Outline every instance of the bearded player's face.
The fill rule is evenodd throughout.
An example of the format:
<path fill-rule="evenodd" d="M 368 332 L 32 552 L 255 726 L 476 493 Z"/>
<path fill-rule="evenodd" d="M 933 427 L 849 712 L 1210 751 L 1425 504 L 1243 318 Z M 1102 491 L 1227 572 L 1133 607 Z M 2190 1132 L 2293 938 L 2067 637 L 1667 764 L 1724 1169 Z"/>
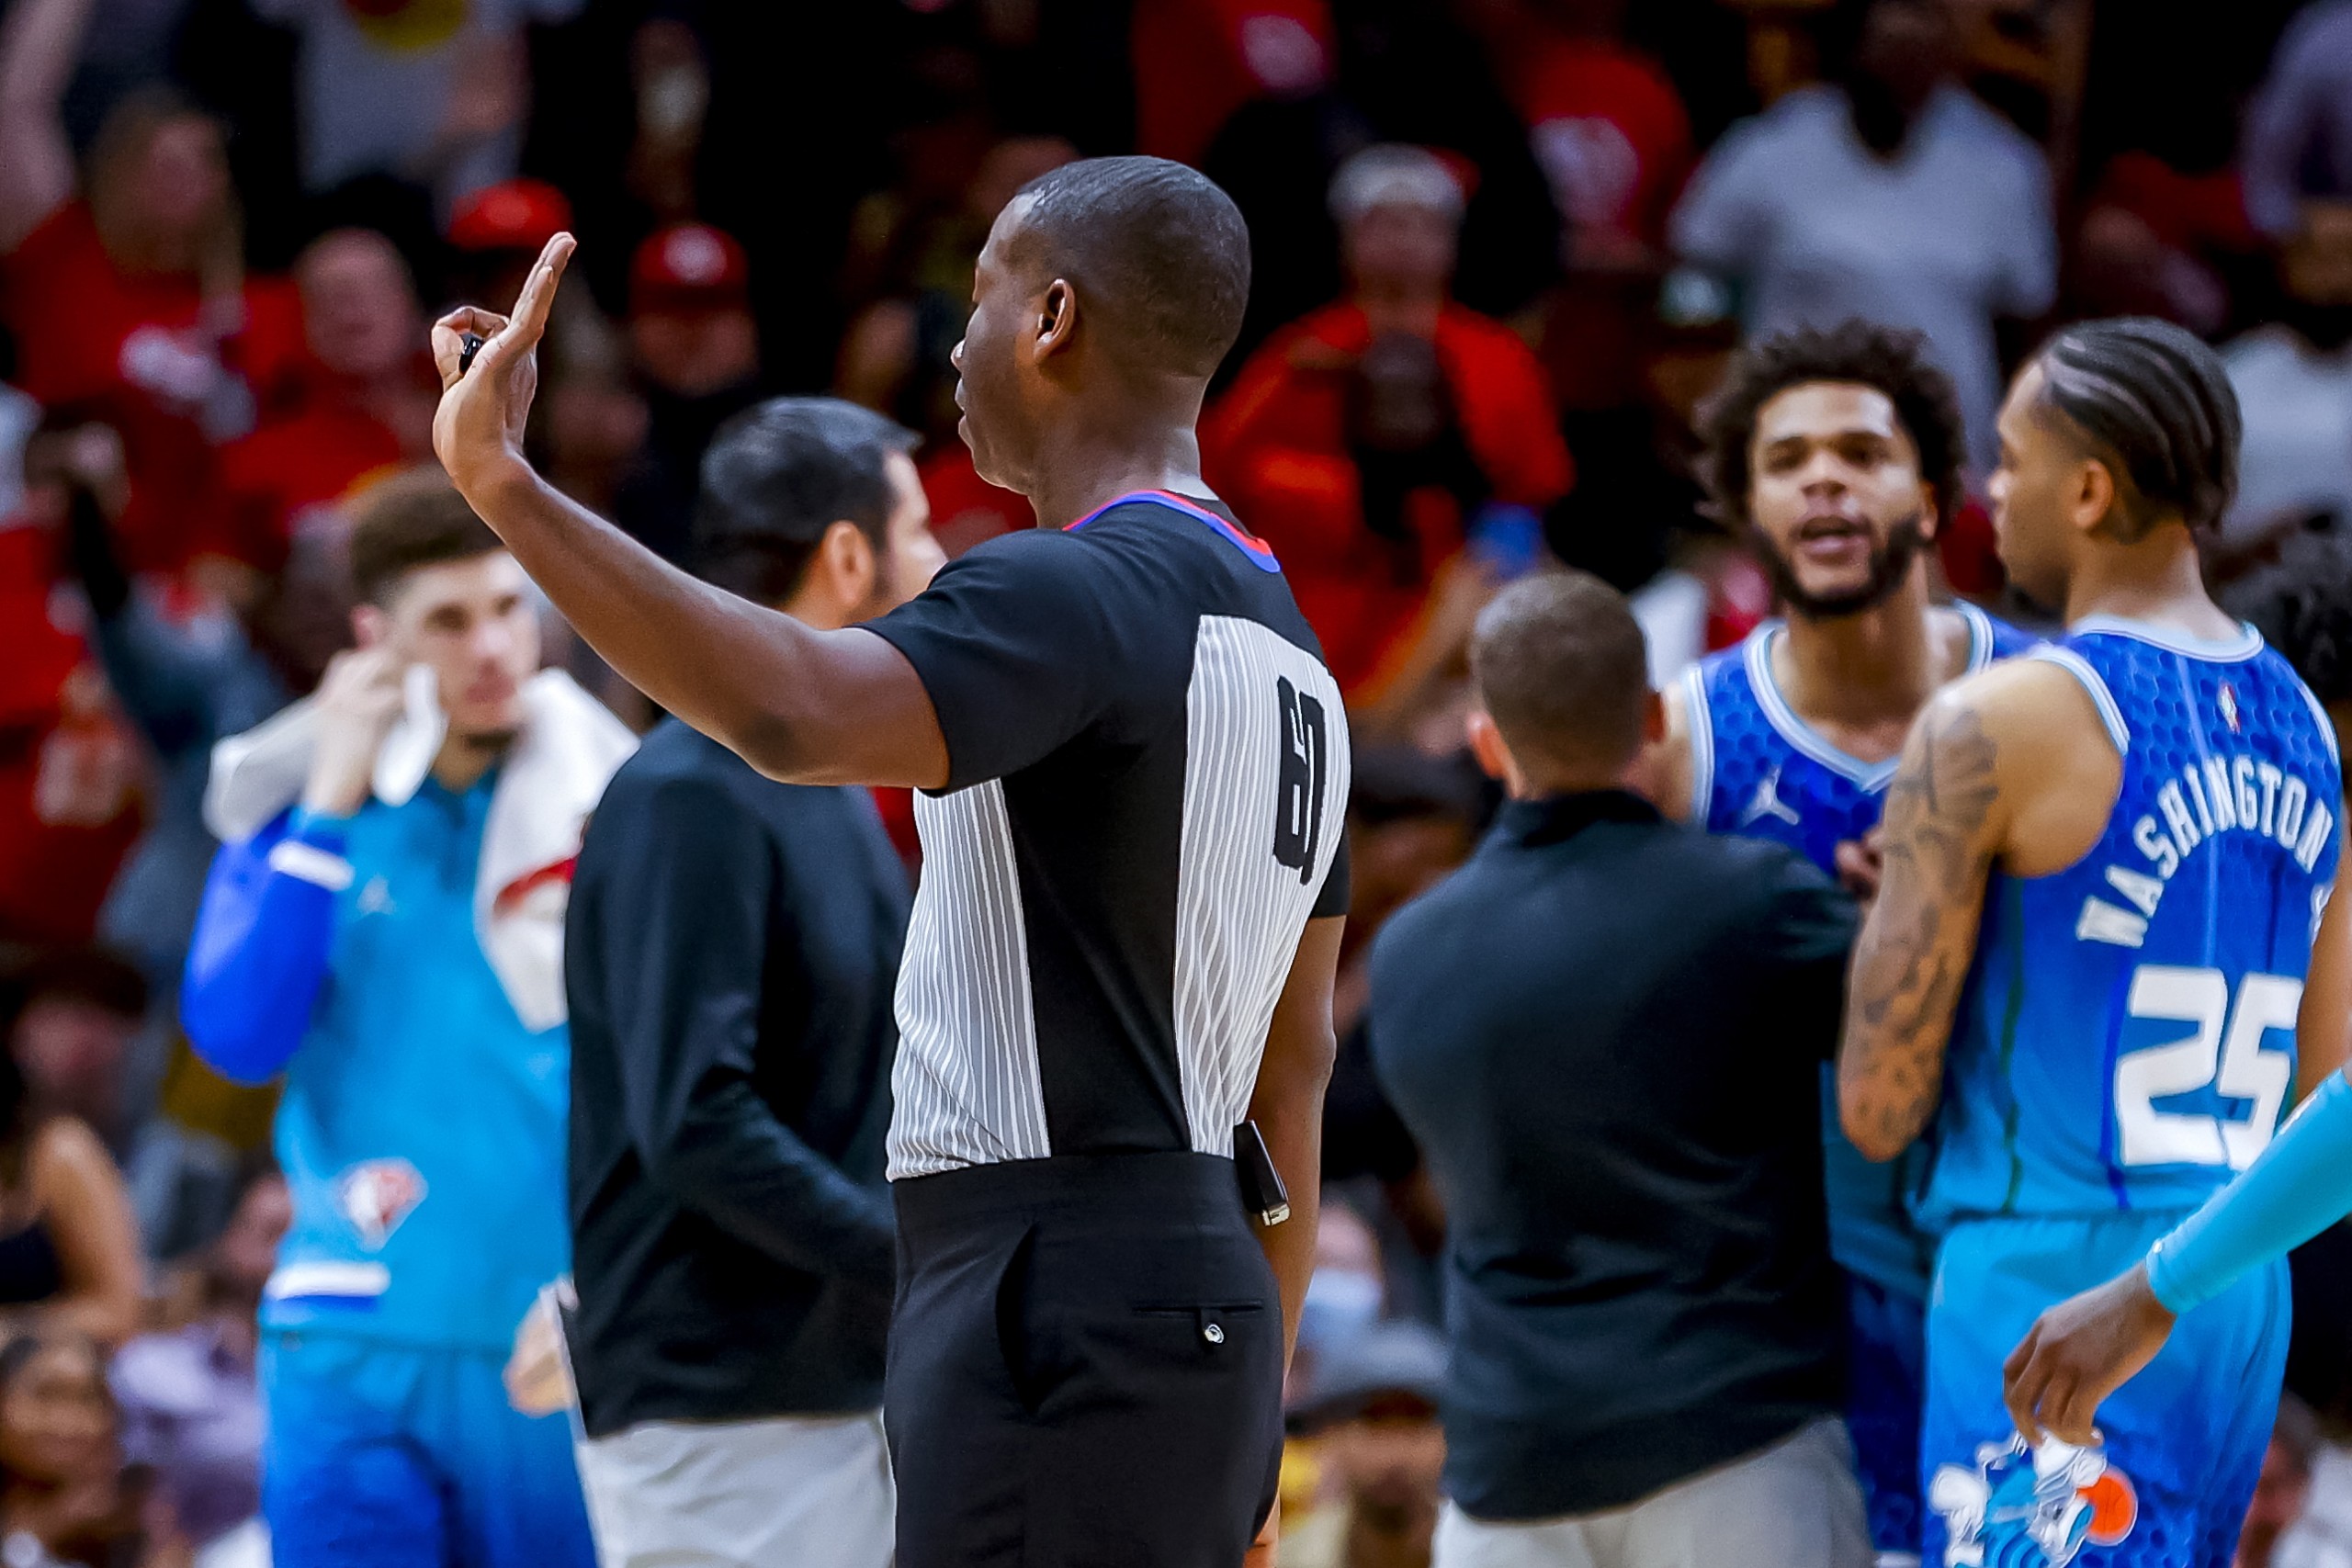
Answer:
<path fill-rule="evenodd" d="M 959 434 L 972 453 L 976 469 L 985 480 L 1009 489 L 1023 490 L 1030 465 L 1034 427 L 1023 382 L 1035 369 L 1033 347 L 1045 305 L 1044 292 L 1008 265 L 1007 251 L 1030 201 L 1018 197 L 1000 212 L 976 266 L 973 309 L 965 334 L 950 357 L 958 374 Z"/>
<path fill-rule="evenodd" d="M 1871 385 L 1825 381 L 1796 384 L 1770 398 L 1758 411 L 1750 446 L 1748 515 L 1781 596 L 1794 613 L 1815 618 L 1859 613 L 1883 600 L 1905 580 L 1921 544 L 1932 536 L 1936 523 L 1932 490 L 1922 479 L 1917 449 L 1888 394 Z"/>

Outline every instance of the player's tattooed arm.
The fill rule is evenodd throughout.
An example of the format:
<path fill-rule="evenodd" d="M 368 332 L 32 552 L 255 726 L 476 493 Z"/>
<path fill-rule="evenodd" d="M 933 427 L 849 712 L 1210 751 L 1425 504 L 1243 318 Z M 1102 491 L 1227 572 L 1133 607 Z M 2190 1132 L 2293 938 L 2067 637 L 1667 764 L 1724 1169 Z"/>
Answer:
<path fill-rule="evenodd" d="M 1961 692 L 1949 692 L 1930 704 L 1913 730 L 1888 794 L 1883 821 L 1880 888 L 1853 954 L 1838 1074 L 1841 1120 L 1850 1140 L 1869 1158 L 1892 1159 L 1923 1130 L 1939 1102 L 1952 1013 L 1973 955 L 1986 878 L 1999 846 L 1999 749 L 1980 715 Z"/>

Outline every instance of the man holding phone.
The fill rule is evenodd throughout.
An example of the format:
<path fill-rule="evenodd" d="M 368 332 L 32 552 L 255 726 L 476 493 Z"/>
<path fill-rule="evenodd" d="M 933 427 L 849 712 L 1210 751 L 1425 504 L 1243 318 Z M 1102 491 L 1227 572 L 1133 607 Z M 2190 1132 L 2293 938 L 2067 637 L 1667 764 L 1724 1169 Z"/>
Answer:
<path fill-rule="evenodd" d="M 263 1376 L 268 1419 L 264 1507 L 279 1564 L 587 1568 L 595 1562 L 565 1421 L 514 1414 L 500 1377 L 512 1335 L 541 1286 L 566 1269 L 565 1124 L 569 1060 L 561 949 L 571 871 L 587 814 L 635 741 L 622 726 L 560 672 L 538 671 L 538 603 L 518 564 L 447 483 L 424 477 L 390 481 L 362 502 L 352 543 L 356 649 L 336 657 L 314 696 L 216 750 L 206 815 L 220 841 L 184 980 L 183 1021 L 198 1054 L 230 1077 L 253 1082 L 287 1073 L 277 1148 L 293 1192 L 296 1218 L 264 1299 Z"/>

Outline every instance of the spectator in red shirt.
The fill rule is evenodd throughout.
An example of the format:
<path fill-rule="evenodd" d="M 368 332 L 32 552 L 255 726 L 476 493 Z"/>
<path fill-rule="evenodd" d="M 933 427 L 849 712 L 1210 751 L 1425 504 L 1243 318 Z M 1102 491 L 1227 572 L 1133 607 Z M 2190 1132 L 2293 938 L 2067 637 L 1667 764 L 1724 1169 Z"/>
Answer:
<path fill-rule="evenodd" d="M 421 308 L 405 263 L 389 239 L 372 231 L 345 228 L 322 236 L 295 263 L 308 356 L 289 407 L 223 454 L 238 558 L 274 571 L 308 509 L 336 502 L 368 479 L 429 459 L 431 423 L 437 398 Z"/>
<path fill-rule="evenodd" d="M 18 385 L 48 406 L 71 405 L 119 429 L 128 451 L 132 493 L 121 525 L 125 555 L 134 570 L 171 571 L 220 545 L 225 516 L 215 446 L 252 428 L 256 394 L 299 353 L 299 311 L 285 284 L 248 279 L 243 271 L 238 215 L 219 124 L 172 96 L 139 94 L 115 108 L 92 152 L 81 197 L 58 108 L 94 0 L 22 0 L 0 29 L 0 316 L 18 344 Z"/>
<path fill-rule="evenodd" d="M 1335 74 L 1337 45 L 1329 0 L 1137 0 L 1130 29 L 1130 54 L 1135 65 L 1136 151 L 1197 164 L 1233 112 L 1255 99 L 1303 97 L 1328 85 Z"/>
<path fill-rule="evenodd" d="M 1448 297 L 1464 195 L 1459 180 L 1433 152 L 1389 145 L 1357 153 L 1337 174 L 1330 200 L 1341 229 L 1349 296 L 1277 333 L 1251 359 L 1202 426 L 1209 478 L 1249 525 L 1272 543 L 1351 703 L 1370 703 L 1445 662 L 1467 628 L 1453 564 L 1479 524 L 1501 508 L 1543 510 L 1568 491 L 1573 474 L 1543 371 L 1527 345 L 1505 325 L 1458 305 Z M 1532 530 L 1522 511 L 1509 532 L 1523 541 Z M 1498 548 L 1503 558 L 1525 553 L 1521 543 Z"/>
<path fill-rule="evenodd" d="M 63 590 L 59 565 L 72 491 L 62 480 L 67 437 L 52 429 L 35 434 L 25 448 L 26 485 L 16 510 L 0 519 L 0 943 L 41 944 L 88 942 L 95 931 L 100 905 L 141 829 L 140 764 L 135 743 L 84 634 L 86 615 L 76 596 Z"/>

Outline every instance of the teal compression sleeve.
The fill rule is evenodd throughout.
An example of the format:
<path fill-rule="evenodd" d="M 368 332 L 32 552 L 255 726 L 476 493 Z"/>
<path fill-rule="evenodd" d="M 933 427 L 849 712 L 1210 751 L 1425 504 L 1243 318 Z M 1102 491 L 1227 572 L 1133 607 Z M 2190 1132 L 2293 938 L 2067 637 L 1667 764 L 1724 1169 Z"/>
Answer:
<path fill-rule="evenodd" d="M 2288 1252 L 2352 1212 L 2352 1084 L 2339 1072 L 2329 1077 L 2309 1104 L 2251 1166 L 2154 1247 L 2146 1261 L 2150 1285 L 2158 1301 L 2177 1315 L 2217 1296 L 2247 1272 Z"/>

